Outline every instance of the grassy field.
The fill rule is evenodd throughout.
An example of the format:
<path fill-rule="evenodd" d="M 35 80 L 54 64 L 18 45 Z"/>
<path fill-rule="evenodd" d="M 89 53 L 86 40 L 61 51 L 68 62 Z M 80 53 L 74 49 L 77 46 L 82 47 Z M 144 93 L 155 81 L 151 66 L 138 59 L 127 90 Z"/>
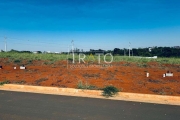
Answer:
<path fill-rule="evenodd" d="M 24 60 L 41 60 L 56 61 L 63 60 L 72 59 L 72 55 L 60 54 L 41 54 L 25 53 L 9 53 L 1 52 L 0 54 L 0 58 L 8 58 L 8 61 L 13 62 L 13 61 Z M 155 59 L 141 58 L 136 57 L 122 56 L 113 56 L 113 62 L 119 62 L 123 61 L 130 62 L 139 63 L 156 62 L 164 64 L 180 64 L 180 58 L 159 58 Z M 98 60 L 98 56 L 88 55 L 87 55 L 85 59 L 86 60 L 93 60 L 97 61 Z M 106 60 L 109 61 L 111 60 L 111 56 L 106 56 Z M 75 60 L 78 61 L 79 56 L 77 55 L 75 55 Z M 104 56 L 101 55 L 101 58 L 99 58 L 103 61 L 104 60 Z M 82 55 L 81 58 L 83 57 Z"/>

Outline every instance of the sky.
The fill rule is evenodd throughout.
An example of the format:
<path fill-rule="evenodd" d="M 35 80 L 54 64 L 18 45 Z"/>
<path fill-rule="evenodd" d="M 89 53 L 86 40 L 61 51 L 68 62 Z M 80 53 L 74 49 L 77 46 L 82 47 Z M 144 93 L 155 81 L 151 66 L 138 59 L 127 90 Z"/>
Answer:
<path fill-rule="evenodd" d="M 97 49 L 112 50 L 115 48 L 128 48 L 130 43 L 131 48 L 162 46 L 180 46 L 180 0 L 42 0 L 0 0 L 0 49 L 5 50 L 4 44 L 5 36 L 7 43 L 7 50 L 16 49 L 14 50 L 46 51 L 59 52 L 68 51 L 68 48 L 72 46 L 71 41 L 74 40 L 74 47 L 86 51 L 90 49 Z"/>

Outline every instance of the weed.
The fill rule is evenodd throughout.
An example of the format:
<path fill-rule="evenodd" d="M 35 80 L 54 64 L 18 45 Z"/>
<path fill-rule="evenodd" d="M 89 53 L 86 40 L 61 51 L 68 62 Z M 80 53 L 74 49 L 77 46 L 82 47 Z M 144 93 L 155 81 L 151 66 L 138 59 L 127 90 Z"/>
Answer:
<path fill-rule="evenodd" d="M 28 63 L 30 64 L 34 61 L 31 60 L 29 60 Z"/>
<path fill-rule="evenodd" d="M 48 62 L 44 62 L 44 65 L 48 65 Z"/>
<path fill-rule="evenodd" d="M 27 82 L 23 80 L 15 82 L 17 84 L 23 84 Z"/>
<path fill-rule="evenodd" d="M 158 80 L 154 80 L 150 79 L 148 81 L 152 83 L 160 83 L 162 82 Z"/>
<path fill-rule="evenodd" d="M 86 89 L 93 90 L 98 90 L 98 88 L 94 85 L 90 85 L 86 87 L 88 88 Z"/>
<path fill-rule="evenodd" d="M 140 80 L 137 82 L 139 85 L 144 85 L 145 86 L 146 85 L 145 82 L 144 82 Z"/>
<path fill-rule="evenodd" d="M 85 87 L 82 81 L 79 81 L 77 85 L 77 89 L 84 89 Z"/>
<path fill-rule="evenodd" d="M 20 63 L 22 61 L 20 60 L 14 60 L 14 63 Z"/>
<path fill-rule="evenodd" d="M 179 81 L 171 79 L 169 80 L 165 80 L 168 82 L 172 82 L 170 83 L 174 82 L 177 82 L 178 84 Z"/>
<path fill-rule="evenodd" d="M 98 74 L 89 74 L 85 73 L 87 74 L 83 74 L 83 77 L 92 77 L 99 78 L 101 76 Z"/>
<path fill-rule="evenodd" d="M 157 94 L 162 95 L 166 95 L 166 92 L 162 89 L 150 88 L 151 91 Z"/>
<path fill-rule="evenodd" d="M 36 83 L 37 84 L 38 84 L 44 81 L 48 80 L 48 78 L 42 78 L 40 79 L 39 79 L 35 81 Z"/>
<path fill-rule="evenodd" d="M 7 80 L 5 81 L 0 82 L 0 84 L 1 86 L 5 84 L 9 84 L 10 82 Z"/>
<path fill-rule="evenodd" d="M 95 90 L 99 89 L 95 86 L 93 85 L 84 84 L 82 81 L 79 81 L 77 85 L 77 89 L 84 89 Z"/>
<path fill-rule="evenodd" d="M 130 63 L 126 63 L 124 64 L 122 65 L 124 66 L 130 66 Z"/>
<path fill-rule="evenodd" d="M 143 63 L 138 63 L 137 65 L 138 67 L 142 67 L 146 68 L 147 66 L 147 64 Z"/>
<path fill-rule="evenodd" d="M 166 95 L 167 93 L 163 90 L 158 93 L 161 95 Z"/>

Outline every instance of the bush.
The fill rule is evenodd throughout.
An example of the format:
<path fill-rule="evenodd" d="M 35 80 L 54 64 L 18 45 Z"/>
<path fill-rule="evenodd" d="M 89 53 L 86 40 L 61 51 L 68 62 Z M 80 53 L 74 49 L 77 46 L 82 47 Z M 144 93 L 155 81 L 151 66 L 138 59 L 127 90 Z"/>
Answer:
<path fill-rule="evenodd" d="M 113 96 L 118 94 L 119 91 L 116 87 L 112 86 L 105 86 L 107 87 L 103 88 L 103 96 L 108 97 L 113 97 Z"/>

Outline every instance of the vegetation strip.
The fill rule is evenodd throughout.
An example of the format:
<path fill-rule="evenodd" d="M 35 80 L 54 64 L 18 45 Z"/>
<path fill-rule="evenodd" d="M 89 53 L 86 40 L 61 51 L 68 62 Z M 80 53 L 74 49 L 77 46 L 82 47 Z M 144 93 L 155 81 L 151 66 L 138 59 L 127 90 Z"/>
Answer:
<path fill-rule="evenodd" d="M 53 62 L 63 60 L 67 60 L 67 58 L 68 54 L 37 54 L 22 52 L 2 52 L 1 51 L 0 56 L 1 59 L 8 58 L 8 62 L 20 63 L 24 60 L 26 60 L 30 63 L 32 63 L 33 60 L 41 60 Z M 121 56 L 117 54 L 114 54 L 113 57 L 113 62 L 118 62 L 123 61 L 137 63 L 142 63 L 153 62 L 157 62 L 161 64 L 180 64 L 180 60 L 179 56 L 173 57 L 174 56 L 170 57 L 158 56 L 158 58 L 156 59 L 148 59 L 144 57 L 130 56 L 132 57 L 125 56 Z M 98 56 L 94 56 L 96 61 L 98 60 Z M 78 60 L 78 56 L 75 56 L 75 60 L 79 61 Z M 110 59 L 109 55 L 108 57 L 107 55 L 107 59 Z M 102 59 L 104 59 L 102 55 L 101 58 Z"/>

